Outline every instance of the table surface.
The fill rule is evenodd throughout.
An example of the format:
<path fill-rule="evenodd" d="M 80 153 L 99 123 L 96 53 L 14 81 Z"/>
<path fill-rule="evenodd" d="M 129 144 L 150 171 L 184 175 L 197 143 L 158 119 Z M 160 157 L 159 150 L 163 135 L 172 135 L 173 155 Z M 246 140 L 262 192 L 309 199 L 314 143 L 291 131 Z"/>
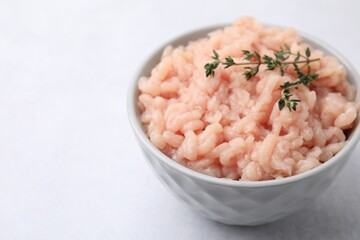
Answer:
<path fill-rule="evenodd" d="M 360 40 L 359 21 L 360 1 L 225 1 L 145 1 L 86 0 L 64 1 L 4 1 L 0 4 L 0 238 L 8 240 L 17 239 L 35 240 L 50 239 L 241 239 L 360 239 L 360 173 L 360 150 L 356 149 L 344 170 L 329 189 L 311 205 L 300 212 L 277 222 L 257 227 L 236 227 L 219 224 L 195 215 L 168 193 L 151 171 L 141 154 L 129 125 L 126 110 L 126 93 L 129 82 L 134 80 L 136 70 L 149 54 L 162 44 L 185 32 L 205 26 L 231 22 L 241 16 L 251 15 L 263 22 L 290 26 L 321 38 L 340 51 L 360 70 Z"/>

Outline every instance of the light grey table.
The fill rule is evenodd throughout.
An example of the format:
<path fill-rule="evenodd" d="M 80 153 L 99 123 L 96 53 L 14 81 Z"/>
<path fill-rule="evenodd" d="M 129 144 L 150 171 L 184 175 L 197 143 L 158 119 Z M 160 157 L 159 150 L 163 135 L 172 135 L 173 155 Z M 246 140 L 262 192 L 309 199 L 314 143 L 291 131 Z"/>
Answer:
<path fill-rule="evenodd" d="M 0 239 L 8 240 L 75 239 L 209 239 L 360 239 L 360 149 L 356 150 L 343 172 L 327 192 L 301 212 L 272 224 L 256 227 L 231 227 L 212 222 L 195 215 L 182 205 L 166 191 L 152 173 L 142 157 L 128 124 L 125 104 L 127 85 L 133 78 L 137 68 L 151 52 L 163 43 L 187 31 L 201 27 L 222 23 L 228 23 L 243 15 L 252 15 L 264 22 L 290 26 L 317 36 L 337 48 L 360 70 L 360 60 L 359 1 L 225 1 L 143 1 L 94 1 L 90 0 L 60 1 L 33 1 L 1 0 L 0 5 Z"/>

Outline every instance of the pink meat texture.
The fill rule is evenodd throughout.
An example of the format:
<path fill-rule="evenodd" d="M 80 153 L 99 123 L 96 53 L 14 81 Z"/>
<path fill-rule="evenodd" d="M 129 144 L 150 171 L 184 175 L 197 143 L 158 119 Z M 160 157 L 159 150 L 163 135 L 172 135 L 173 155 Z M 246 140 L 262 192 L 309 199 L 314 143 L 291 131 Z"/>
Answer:
<path fill-rule="evenodd" d="M 344 130 L 352 129 L 359 110 L 359 105 L 355 100 L 356 90 L 346 79 L 346 70 L 334 57 L 324 56 L 323 52 L 305 44 L 292 28 L 282 29 L 271 27 L 265 27 L 251 17 L 244 17 L 239 19 L 230 26 L 209 33 L 207 37 L 193 41 L 184 46 L 173 47 L 169 46 L 164 50 L 160 61 L 148 77 L 141 77 L 138 83 L 139 91 L 138 104 L 144 129 L 151 142 L 166 155 L 184 166 L 209 176 L 244 181 L 256 181 L 277 179 L 299 174 L 314 168 L 327 161 L 340 151 L 346 143 L 346 136 Z M 221 57 L 231 56 L 237 61 L 244 61 L 243 50 L 258 51 L 261 56 L 265 55 L 273 56 L 273 52 L 278 50 L 286 44 L 291 47 L 292 52 L 304 52 L 309 46 L 313 57 L 321 60 L 310 63 L 311 70 L 320 76 L 314 83 L 315 87 L 300 86 L 297 90 L 292 89 L 293 97 L 300 100 L 296 111 L 290 111 L 286 107 L 280 111 L 277 102 L 281 94 L 280 85 L 288 81 L 292 82 L 298 80 L 291 66 L 283 77 L 278 70 L 266 72 L 266 66 L 261 66 L 258 74 L 248 82 L 243 74 L 245 69 L 241 66 L 235 66 L 226 69 L 222 66 L 215 70 L 215 77 L 205 77 L 204 65 L 212 60 L 213 48 L 217 51 Z M 292 61 L 296 56 L 288 58 Z"/>

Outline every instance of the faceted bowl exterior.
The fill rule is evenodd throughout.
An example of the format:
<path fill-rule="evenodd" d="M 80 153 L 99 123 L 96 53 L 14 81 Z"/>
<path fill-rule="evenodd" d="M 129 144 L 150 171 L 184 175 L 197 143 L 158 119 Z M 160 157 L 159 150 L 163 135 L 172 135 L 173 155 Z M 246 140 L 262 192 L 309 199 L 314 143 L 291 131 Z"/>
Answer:
<path fill-rule="evenodd" d="M 195 40 L 222 26 L 216 26 L 195 31 L 184 35 L 166 44 L 157 51 L 142 65 L 129 89 L 127 106 L 129 119 L 137 140 L 145 157 L 160 180 L 176 197 L 191 209 L 203 216 L 225 224 L 240 225 L 257 225 L 271 222 L 300 210 L 312 201 L 329 187 L 344 166 L 358 143 L 360 135 L 359 118 L 350 134 L 344 148 L 335 156 L 325 163 L 307 172 L 294 176 L 282 179 L 256 182 L 243 182 L 216 178 L 204 175 L 187 168 L 177 163 L 162 153 L 150 142 L 142 128 L 137 107 L 137 99 L 139 92 L 137 88 L 137 82 L 140 76 L 149 75 L 152 69 L 159 61 L 163 48 L 168 45 L 176 46 L 185 44 L 192 40 Z M 310 44 L 315 48 L 320 49 L 327 55 L 335 56 L 347 70 L 348 80 L 356 86 L 358 92 L 360 92 L 359 87 L 360 78 L 354 67 L 340 54 L 327 44 L 309 35 L 298 32 L 304 41 Z"/>

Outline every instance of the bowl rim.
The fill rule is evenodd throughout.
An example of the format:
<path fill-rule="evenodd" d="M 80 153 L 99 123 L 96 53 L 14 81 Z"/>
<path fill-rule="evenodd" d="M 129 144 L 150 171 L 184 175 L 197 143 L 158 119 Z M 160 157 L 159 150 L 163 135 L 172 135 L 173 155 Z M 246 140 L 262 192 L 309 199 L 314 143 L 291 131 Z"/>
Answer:
<path fill-rule="evenodd" d="M 178 45 L 184 39 L 190 38 L 190 41 L 200 39 L 197 37 L 193 39 L 189 36 L 201 34 L 204 38 L 209 33 L 218 29 L 222 29 L 231 24 L 220 24 L 196 29 L 178 36 L 167 43 L 163 44 L 146 59 L 136 72 L 136 77 L 129 83 L 127 98 L 127 112 L 130 124 L 138 140 L 148 150 L 156 157 L 156 160 L 160 161 L 172 169 L 193 179 L 210 184 L 218 185 L 236 188 L 259 188 L 272 187 L 289 184 L 303 180 L 322 172 L 341 161 L 347 161 L 344 158 L 354 150 L 360 138 L 360 130 L 359 115 L 357 118 L 357 124 L 353 130 L 350 139 L 347 139 L 344 147 L 333 157 L 326 162 L 306 172 L 291 176 L 279 179 L 256 181 L 240 181 L 229 179 L 212 177 L 198 172 L 182 165 L 178 163 L 164 154 L 151 143 L 144 131 L 137 116 L 137 95 L 138 91 L 137 84 L 140 77 L 141 77 L 145 67 L 151 60 L 160 55 L 167 45 Z M 346 69 L 347 75 L 351 74 L 353 77 L 353 83 L 357 90 L 356 99 L 359 100 L 360 86 L 360 77 L 354 66 L 340 53 L 331 46 L 322 40 L 301 31 L 295 30 L 303 41 L 312 45 L 319 45 L 322 51 L 327 51 L 326 55 L 330 55 L 336 57 L 339 61 Z M 289 27 L 270 24 L 263 24 L 267 26 L 285 29 Z M 187 42 L 181 44 L 187 44 Z"/>

